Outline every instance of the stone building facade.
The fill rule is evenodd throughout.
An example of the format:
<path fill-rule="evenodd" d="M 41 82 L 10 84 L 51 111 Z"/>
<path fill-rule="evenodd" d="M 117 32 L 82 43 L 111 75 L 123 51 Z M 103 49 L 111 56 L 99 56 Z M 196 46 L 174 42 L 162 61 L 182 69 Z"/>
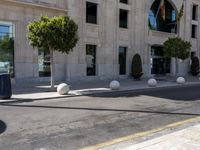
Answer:
<path fill-rule="evenodd" d="M 160 20 L 163 17 L 160 11 L 160 4 L 161 0 L 1 0 L 0 7 L 0 37 L 5 36 L 4 32 L 8 32 L 9 36 L 14 38 L 13 62 L 10 64 L 13 74 L 13 78 L 18 81 L 30 80 L 31 81 L 44 81 L 49 80 L 48 67 L 48 54 L 45 54 L 39 50 L 32 48 L 29 44 L 27 38 L 27 24 L 42 15 L 54 16 L 67 14 L 76 21 L 79 27 L 79 41 L 77 45 L 71 53 L 67 55 L 61 53 L 55 52 L 54 55 L 56 69 L 55 74 L 57 80 L 89 80 L 102 79 L 125 78 L 130 76 L 132 59 L 133 55 L 137 53 L 141 55 L 143 66 L 144 77 L 149 77 L 158 74 L 174 74 L 174 59 L 167 60 L 163 57 L 162 46 L 164 41 L 169 37 L 174 37 L 178 35 L 184 39 L 192 43 L 191 55 L 200 57 L 200 44 L 199 31 L 200 12 L 199 10 L 200 0 L 165 0 L 165 21 Z M 184 15 L 180 23 L 176 25 L 177 14 L 181 7 L 184 2 Z M 184 62 L 188 65 L 179 65 L 179 71 L 188 73 L 190 58 Z M 0 68 L 5 68 L 6 64 L 9 66 L 7 61 L 0 60 Z"/>

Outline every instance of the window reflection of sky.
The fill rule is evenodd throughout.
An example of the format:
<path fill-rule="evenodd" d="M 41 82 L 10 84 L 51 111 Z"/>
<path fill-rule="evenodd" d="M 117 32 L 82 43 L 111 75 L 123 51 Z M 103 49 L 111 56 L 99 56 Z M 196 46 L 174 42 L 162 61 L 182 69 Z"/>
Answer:
<path fill-rule="evenodd" d="M 12 49 L 9 49 L 11 50 L 6 52 L 4 49 L 0 49 L 0 74 L 5 73 L 10 73 L 11 77 L 14 77 L 14 57 L 13 53 L 14 53 Z M 10 23 L 0 22 L 0 40 L 1 40 L 8 35 L 9 37 L 13 37 L 13 28 L 12 23 Z"/>
<path fill-rule="evenodd" d="M 152 10 L 150 10 L 149 15 L 149 19 L 151 27 L 151 28 L 156 29 L 157 27 L 156 17 L 155 16 Z"/>
<path fill-rule="evenodd" d="M 159 31 L 172 33 L 176 32 L 176 12 L 174 8 L 169 1 L 165 1 L 165 19 L 163 19 L 163 18 L 160 7 L 160 0 L 156 0 L 152 5 L 148 15 L 149 28 L 153 30 Z"/>
<path fill-rule="evenodd" d="M 2 25 L 0 25 L 0 38 L 4 38 L 2 37 L 4 36 L 12 34 L 10 32 L 10 26 Z"/>
<path fill-rule="evenodd" d="M 176 21 L 176 14 L 175 10 L 172 10 L 172 21 Z"/>
<path fill-rule="evenodd" d="M 152 10 L 150 10 L 149 15 L 149 19 L 151 27 L 156 29 L 157 26 L 156 17 Z M 171 20 L 172 22 L 176 21 L 176 14 L 175 10 L 172 10 Z"/>

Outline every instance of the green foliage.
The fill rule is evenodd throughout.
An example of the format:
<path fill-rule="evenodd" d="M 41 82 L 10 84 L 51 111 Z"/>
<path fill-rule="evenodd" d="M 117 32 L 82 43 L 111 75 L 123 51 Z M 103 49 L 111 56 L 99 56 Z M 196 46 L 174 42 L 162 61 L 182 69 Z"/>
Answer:
<path fill-rule="evenodd" d="M 169 58 L 173 57 L 178 58 L 182 60 L 184 60 L 188 58 L 190 53 L 191 45 L 191 43 L 183 40 L 181 38 L 177 37 L 173 38 L 169 38 L 164 44 L 164 52 L 165 56 Z"/>
<path fill-rule="evenodd" d="M 199 61 L 198 57 L 194 56 L 196 57 L 193 57 L 191 67 L 191 74 L 195 76 L 197 76 L 198 75 L 200 70 Z"/>
<path fill-rule="evenodd" d="M 38 21 L 34 21 L 29 23 L 28 27 L 28 37 L 29 41 L 32 46 L 43 50 L 50 51 L 51 74 L 51 88 L 53 91 L 54 85 L 54 70 L 55 72 L 54 65 L 55 67 L 53 60 L 53 51 L 57 51 L 68 54 L 76 45 L 78 41 L 78 35 L 77 30 L 78 32 L 78 27 L 76 23 L 71 19 L 67 16 L 58 16 L 50 18 L 47 16 L 42 16 Z"/>
<path fill-rule="evenodd" d="M 134 79 L 140 79 L 143 74 L 142 69 L 142 63 L 141 58 L 139 54 L 135 54 L 132 60 L 132 75 Z"/>
<path fill-rule="evenodd" d="M 29 23 L 28 28 L 28 38 L 30 42 L 30 45 L 39 49 L 49 50 L 53 50 L 61 52 L 66 53 L 68 54 L 76 45 L 78 41 L 78 36 L 77 32 L 78 28 L 77 24 L 71 19 L 67 16 L 61 16 L 50 18 L 46 16 L 42 16 L 38 21 L 36 21 Z"/>
<path fill-rule="evenodd" d="M 14 47 L 14 39 L 10 37 L 8 36 L 10 35 L 8 35 L 4 36 L 1 40 L 0 38 L 0 60 L 3 61 L 10 61 L 12 60 L 12 56 L 10 55 L 13 55 Z"/>

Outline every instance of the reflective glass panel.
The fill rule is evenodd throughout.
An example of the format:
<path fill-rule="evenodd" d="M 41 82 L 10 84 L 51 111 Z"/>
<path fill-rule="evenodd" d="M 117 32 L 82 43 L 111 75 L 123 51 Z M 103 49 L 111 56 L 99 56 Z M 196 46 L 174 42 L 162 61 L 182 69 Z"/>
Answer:
<path fill-rule="evenodd" d="M 162 32 L 175 33 L 177 32 L 177 26 L 176 15 L 177 15 L 175 10 L 171 3 L 167 0 L 164 1 L 164 5 L 162 5 L 161 0 L 155 0 L 151 7 L 150 11 L 149 12 L 148 23 L 149 21 L 149 27 L 151 30 L 162 31 Z"/>
<path fill-rule="evenodd" d="M 38 51 L 38 57 L 39 73 L 39 77 L 49 77 L 51 75 L 50 64 L 50 53 L 49 51 L 45 51 L 41 49 L 39 50 Z"/>
<path fill-rule="evenodd" d="M 14 77 L 14 39 L 13 28 L 13 24 L 9 22 L 4 22 L 0 21 L 0 74 L 9 73 L 11 77 Z"/>
<path fill-rule="evenodd" d="M 86 56 L 87 70 L 87 76 L 95 76 L 96 74 L 96 45 L 86 45 Z"/>

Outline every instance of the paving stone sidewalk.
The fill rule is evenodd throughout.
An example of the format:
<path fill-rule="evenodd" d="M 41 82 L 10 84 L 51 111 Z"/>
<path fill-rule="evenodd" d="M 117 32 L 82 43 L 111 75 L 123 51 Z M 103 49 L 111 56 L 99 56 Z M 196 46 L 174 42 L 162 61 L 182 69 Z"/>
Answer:
<path fill-rule="evenodd" d="M 50 90 L 49 82 L 39 83 L 34 82 L 30 83 L 16 83 L 12 85 L 13 94 L 12 99 L 23 100 L 37 100 L 53 98 L 58 98 L 76 96 L 101 93 L 108 92 L 115 92 L 117 91 L 112 91 L 109 87 L 109 82 L 110 84 L 111 80 L 107 80 L 99 81 L 101 80 L 97 81 L 84 81 L 64 82 L 70 85 L 70 91 L 68 95 L 58 95 L 56 91 L 50 92 L 49 88 Z M 147 85 L 148 78 L 141 79 L 143 80 L 138 81 L 131 79 L 118 79 L 121 85 L 121 87 L 119 91 L 136 90 L 151 88 L 153 88 Z M 158 84 L 156 88 L 166 87 L 173 86 L 182 86 L 175 82 L 176 78 L 168 76 L 163 76 L 159 77 L 156 77 Z M 193 77 L 190 76 L 186 77 L 186 81 L 187 81 L 185 85 L 190 84 L 200 84 L 200 82 L 199 77 Z M 60 82 L 56 84 L 56 86 L 61 83 L 62 82 Z M 4 100 L 0 100 L 0 102 L 4 102 Z"/>
<path fill-rule="evenodd" d="M 192 126 L 182 130 L 156 138 L 148 141 L 137 144 L 124 148 L 119 148 L 122 150 L 200 150 L 200 124 L 197 125 L 193 126 Z"/>

